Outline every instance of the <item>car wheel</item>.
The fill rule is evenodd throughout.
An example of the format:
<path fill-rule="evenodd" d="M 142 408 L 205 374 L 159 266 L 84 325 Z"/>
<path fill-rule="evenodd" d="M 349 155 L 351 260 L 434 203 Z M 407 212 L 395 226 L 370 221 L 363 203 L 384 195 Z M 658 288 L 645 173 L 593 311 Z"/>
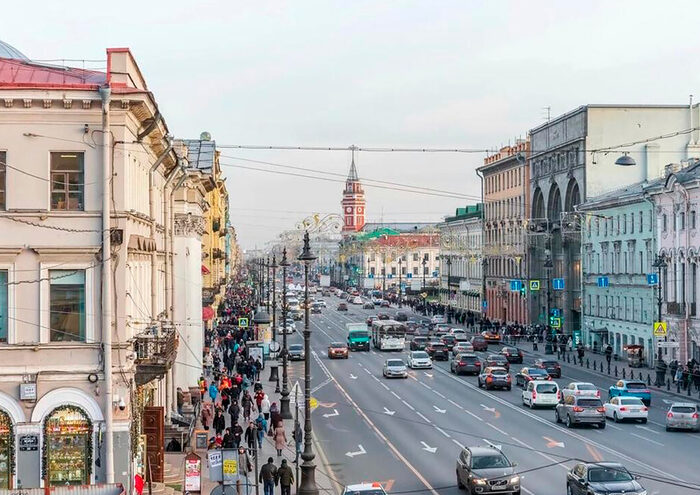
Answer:
<path fill-rule="evenodd" d="M 603 423 L 599 423 L 598 427 L 600 428 L 598 429 L 605 429 L 606 427 L 606 422 L 601 422 Z"/>
<path fill-rule="evenodd" d="M 617 423 L 621 422 L 620 421 L 619 416 L 618 418 L 617 412 L 614 412 L 613 417 L 614 421 Z"/>
<path fill-rule="evenodd" d="M 571 418 L 568 414 L 565 420 L 565 424 L 567 428 L 571 428 L 572 426 Z"/>
<path fill-rule="evenodd" d="M 571 488 L 569 484 L 567 484 L 566 490 L 566 494 L 569 495 L 573 495 L 573 493 Z"/>
<path fill-rule="evenodd" d="M 666 432 L 668 432 L 672 431 L 672 428 L 668 426 L 666 426 L 665 429 Z"/>
<path fill-rule="evenodd" d="M 506 387 L 506 389 L 507 391 L 511 391 L 512 387 L 510 385 Z"/>
<path fill-rule="evenodd" d="M 643 419 L 641 419 L 641 423 L 643 424 L 647 424 L 647 419 L 645 418 Z"/>
<path fill-rule="evenodd" d="M 561 419 L 559 415 L 559 413 L 557 409 L 555 409 L 555 422 L 557 423 L 561 423 Z"/>

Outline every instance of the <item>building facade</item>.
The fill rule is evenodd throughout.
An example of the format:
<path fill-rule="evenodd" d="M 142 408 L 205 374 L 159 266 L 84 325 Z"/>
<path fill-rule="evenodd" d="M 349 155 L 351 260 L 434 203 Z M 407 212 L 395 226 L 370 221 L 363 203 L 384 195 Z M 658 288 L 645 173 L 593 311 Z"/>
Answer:
<path fill-rule="evenodd" d="M 487 304 L 486 315 L 490 320 L 511 323 L 525 324 L 529 323 L 527 291 L 529 286 L 528 279 L 527 240 L 525 236 L 525 221 L 529 207 L 529 170 L 528 163 L 529 141 L 518 141 L 515 145 L 502 148 L 499 152 L 485 158 L 483 166 L 477 170 L 483 175 L 484 217 L 484 247 L 486 300 Z M 526 286 L 525 293 L 511 290 L 510 282 L 517 279 Z"/>
<path fill-rule="evenodd" d="M 646 194 L 647 182 L 642 182 L 593 198 L 578 208 L 583 213 L 582 232 L 582 286 L 583 308 L 582 342 L 588 348 L 601 352 L 609 343 L 615 354 L 624 357 L 628 346 L 642 346 L 642 354 L 647 364 L 653 364 L 655 357 L 653 331 L 653 323 L 656 319 L 656 289 L 648 284 L 647 274 L 652 273 L 656 251 L 656 226 L 654 206 Z"/>
<path fill-rule="evenodd" d="M 438 225 L 440 236 L 439 269 L 440 291 L 440 303 L 447 307 L 450 314 L 471 313 L 475 315 L 482 315 L 483 265 L 483 217 L 484 213 L 483 204 L 479 204 L 457 209 L 454 216 L 445 218 L 444 222 Z"/>

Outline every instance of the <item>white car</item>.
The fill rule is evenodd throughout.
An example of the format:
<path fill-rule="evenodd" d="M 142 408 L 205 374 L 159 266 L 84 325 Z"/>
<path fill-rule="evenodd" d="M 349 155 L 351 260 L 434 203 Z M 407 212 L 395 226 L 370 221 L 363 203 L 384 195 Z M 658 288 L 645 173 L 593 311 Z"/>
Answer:
<path fill-rule="evenodd" d="M 291 325 L 290 323 L 283 323 L 279 328 L 278 333 L 281 334 L 291 334 L 295 332 L 296 328 L 294 323 L 292 321 Z"/>
<path fill-rule="evenodd" d="M 565 387 L 561 390 L 564 396 L 570 395 L 581 396 L 587 396 L 600 398 L 600 390 L 593 384 L 589 382 L 571 382 Z"/>
<path fill-rule="evenodd" d="M 458 341 L 455 345 L 452 350 L 452 354 L 454 355 L 462 353 L 473 353 L 474 349 L 473 345 L 467 341 Z"/>
<path fill-rule="evenodd" d="M 360 305 L 363 304 L 362 298 L 358 296 L 355 296 L 352 300 L 352 304 L 356 305 Z"/>
<path fill-rule="evenodd" d="M 608 402 L 604 403 L 605 414 L 606 418 L 610 418 L 617 422 L 628 420 L 638 420 L 643 423 L 647 423 L 648 413 L 648 407 L 644 405 L 641 399 L 636 397 L 612 397 Z"/>
<path fill-rule="evenodd" d="M 407 378 L 408 374 L 406 366 L 402 359 L 386 359 L 383 369 L 383 375 L 385 378 L 398 377 L 403 378 Z"/>
<path fill-rule="evenodd" d="M 430 322 L 433 324 L 442 324 L 446 323 L 446 320 L 444 315 L 435 315 L 431 318 Z"/>
<path fill-rule="evenodd" d="M 316 304 L 324 308 L 328 307 L 327 306 L 327 304 L 325 300 L 321 299 L 317 299 L 313 302 Z"/>
<path fill-rule="evenodd" d="M 381 484 L 377 482 L 371 483 L 366 483 L 347 485 L 343 491 L 343 495 L 387 495 L 383 488 Z"/>
<path fill-rule="evenodd" d="M 466 331 L 465 331 L 461 329 L 457 329 L 453 328 L 452 330 L 451 328 L 450 334 L 454 336 L 456 341 L 462 342 L 466 342 L 468 339 Z"/>
<path fill-rule="evenodd" d="M 421 368 L 426 369 L 433 369 L 432 361 L 429 355 L 424 351 L 413 351 L 409 354 L 408 361 L 408 367 L 412 369 L 417 369 Z"/>
<path fill-rule="evenodd" d="M 522 401 L 523 405 L 527 405 L 531 408 L 540 407 L 556 407 L 561 397 L 561 393 L 557 383 L 552 381 L 530 381 L 522 392 Z"/>

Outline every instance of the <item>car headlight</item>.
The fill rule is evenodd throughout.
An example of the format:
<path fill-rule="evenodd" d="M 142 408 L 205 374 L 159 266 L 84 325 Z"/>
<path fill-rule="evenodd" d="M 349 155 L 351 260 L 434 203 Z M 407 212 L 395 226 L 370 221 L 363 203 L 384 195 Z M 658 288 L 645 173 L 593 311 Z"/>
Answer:
<path fill-rule="evenodd" d="M 474 484 L 477 485 L 484 485 L 486 484 L 486 480 L 484 479 L 475 478 L 473 481 Z"/>
<path fill-rule="evenodd" d="M 520 482 L 520 478 L 518 475 L 514 475 L 509 481 L 510 484 L 516 484 Z"/>

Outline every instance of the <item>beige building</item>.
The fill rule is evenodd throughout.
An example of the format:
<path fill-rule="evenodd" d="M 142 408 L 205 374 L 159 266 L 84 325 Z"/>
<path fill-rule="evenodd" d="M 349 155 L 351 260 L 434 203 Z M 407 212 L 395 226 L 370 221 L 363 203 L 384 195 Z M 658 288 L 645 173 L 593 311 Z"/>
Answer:
<path fill-rule="evenodd" d="M 128 487 L 143 458 L 137 454 L 143 407 L 171 404 L 172 380 L 165 384 L 178 342 L 172 326 L 172 244 L 169 240 L 172 188 L 182 172 L 168 138 L 168 128 L 129 49 L 107 49 L 106 73 L 30 62 L 17 51 L 0 44 L 0 222 L 3 234 L 0 238 L 0 419 L 8 448 L 0 453 L 14 469 L 0 476 L 0 488 L 42 486 L 45 479 L 52 484 L 81 484 L 117 481 Z M 16 442 L 20 436 L 36 442 L 37 450 L 20 451 Z M 163 445 L 151 444 L 156 462 Z"/>

